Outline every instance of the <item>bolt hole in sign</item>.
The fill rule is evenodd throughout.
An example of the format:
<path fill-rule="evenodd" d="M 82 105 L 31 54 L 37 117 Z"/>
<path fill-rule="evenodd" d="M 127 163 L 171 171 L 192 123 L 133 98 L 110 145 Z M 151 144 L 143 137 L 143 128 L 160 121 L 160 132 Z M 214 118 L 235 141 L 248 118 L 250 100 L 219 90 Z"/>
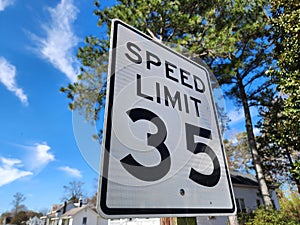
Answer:
<path fill-rule="evenodd" d="M 235 205 L 233 192 L 223 147 L 213 98 L 209 72 L 202 63 L 199 64 L 161 44 L 134 28 L 119 20 L 113 20 L 112 24 L 107 91 L 104 131 L 101 158 L 101 168 L 99 182 L 98 209 L 102 217 L 107 218 L 152 217 L 174 217 L 208 215 L 231 215 L 235 213 Z"/>

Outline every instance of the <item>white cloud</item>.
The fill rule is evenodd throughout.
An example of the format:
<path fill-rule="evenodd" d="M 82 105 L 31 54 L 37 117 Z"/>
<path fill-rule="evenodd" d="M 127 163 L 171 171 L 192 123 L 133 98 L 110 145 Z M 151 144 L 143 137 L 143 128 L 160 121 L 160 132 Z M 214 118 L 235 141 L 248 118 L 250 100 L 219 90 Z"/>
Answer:
<path fill-rule="evenodd" d="M 82 177 L 81 171 L 75 168 L 72 168 L 68 166 L 63 166 L 65 167 L 59 167 L 59 170 L 66 172 L 68 175 L 73 177 L 80 178 Z"/>
<path fill-rule="evenodd" d="M 26 159 L 26 167 L 27 167 L 31 170 L 37 171 L 37 172 L 42 169 L 50 162 L 55 160 L 55 156 L 51 153 L 48 151 L 52 148 L 46 144 L 48 143 L 37 143 L 33 145 L 35 146 L 27 147 L 25 148 L 29 150 L 29 153 Z"/>
<path fill-rule="evenodd" d="M 27 176 L 33 175 L 34 174 L 30 171 L 19 169 L 23 167 L 21 160 L 10 158 L 8 158 L 0 157 L 0 186 L 10 183 L 20 178 Z"/>
<path fill-rule="evenodd" d="M 46 33 L 46 37 L 44 38 L 31 34 L 32 39 L 37 42 L 37 50 L 40 56 L 48 61 L 56 68 L 66 75 L 72 82 L 76 81 L 79 70 L 78 63 L 74 54 L 73 53 L 74 47 L 76 47 L 78 43 L 78 38 L 73 32 L 72 25 L 76 18 L 79 11 L 73 4 L 73 0 L 63 0 L 54 8 L 46 8 L 49 12 L 50 16 L 50 23 L 41 25 L 43 29 Z"/>
<path fill-rule="evenodd" d="M 15 0 L 0 0 L 0 11 L 4 11 L 6 7 L 14 4 Z"/>
<path fill-rule="evenodd" d="M 245 132 L 245 119 L 243 107 L 238 109 L 234 109 L 228 112 L 227 116 L 229 117 L 230 121 L 228 125 L 229 125 L 230 129 L 226 131 L 225 138 L 229 139 L 230 140 L 234 143 L 238 143 L 237 142 L 236 136 L 238 133 Z M 252 107 L 250 108 L 250 112 L 252 119 L 253 124 L 254 122 L 254 118 L 258 116 L 260 114 L 259 113 L 256 107 Z M 260 132 L 258 128 L 254 127 L 253 126 L 253 131 L 255 136 L 260 135 Z"/>
<path fill-rule="evenodd" d="M 226 115 L 228 116 L 230 120 L 229 124 L 232 125 L 236 124 L 244 120 L 245 116 L 244 118 L 244 110 L 241 108 L 237 110 L 233 110 L 229 111 L 230 112 Z"/>
<path fill-rule="evenodd" d="M 28 99 L 26 95 L 24 94 L 23 89 L 19 88 L 17 84 L 15 79 L 16 75 L 16 70 L 15 66 L 11 64 L 4 58 L 0 56 L 0 82 L 4 84 L 7 89 L 15 94 L 20 100 L 24 105 L 28 105 Z"/>
<path fill-rule="evenodd" d="M 242 108 L 238 108 L 240 109 L 234 109 L 228 112 L 227 116 L 228 116 L 230 120 L 229 125 L 236 125 L 236 124 L 245 120 L 244 109 Z M 255 107 L 251 107 L 250 110 L 251 117 L 253 118 L 259 115 L 258 109 Z"/>
<path fill-rule="evenodd" d="M 35 175 L 39 173 L 47 164 L 55 159 L 54 155 L 48 151 L 52 148 L 45 143 L 37 143 L 32 146 L 21 146 L 28 151 L 24 154 L 19 155 L 20 159 L 0 157 L 0 186 L 10 183 L 18 179 L 26 176 Z"/>

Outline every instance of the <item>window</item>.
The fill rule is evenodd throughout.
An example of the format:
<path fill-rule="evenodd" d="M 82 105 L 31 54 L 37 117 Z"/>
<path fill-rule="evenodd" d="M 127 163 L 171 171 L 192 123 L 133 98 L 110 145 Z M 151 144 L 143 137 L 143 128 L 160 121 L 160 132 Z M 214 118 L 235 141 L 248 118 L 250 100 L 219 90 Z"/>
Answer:
<path fill-rule="evenodd" d="M 235 201 L 236 199 L 237 212 L 246 212 L 246 208 L 244 199 L 242 198 L 236 198 Z"/>
<path fill-rule="evenodd" d="M 82 225 L 87 225 L 87 217 L 83 217 Z"/>

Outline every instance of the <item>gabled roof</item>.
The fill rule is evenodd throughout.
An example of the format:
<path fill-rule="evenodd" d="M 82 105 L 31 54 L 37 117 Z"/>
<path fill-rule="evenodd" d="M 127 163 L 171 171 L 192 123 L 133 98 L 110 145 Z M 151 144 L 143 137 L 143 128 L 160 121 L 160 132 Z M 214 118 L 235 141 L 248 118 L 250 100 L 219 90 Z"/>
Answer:
<path fill-rule="evenodd" d="M 51 211 L 56 211 L 60 209 L 65 205 L 63 204 L 53 204 L 51 208 Z"/>
<path fill-rule="evenodd" d="M 81 207 L 78 207 L 71 209 L 63 214 L 63 215 L 60 216 L 63 217 L 71 217 L 75 215 L 84 209 L 86 209 L 90 210 L 94 213 L 98 215 L 98 213 L 94 209 L 89 207 L 88 205 L 85 205 Z"/>
<path fill-rule="evenodd" d="M 235 184 L 245 185 L 259 187 L 258 182 L 255 176 L 250 174 L 245 174 L 238 172 L 230 171 L 231 179 L 232 183 Z"/>
<path fill-rule="evenodd" d="M 64 217 L 73 216 L 79 212 L 87 207 L 88 206 L 82 206 L 84 207 L 79 207 L 73 208 L 63 214 L 61 217 Z"/>

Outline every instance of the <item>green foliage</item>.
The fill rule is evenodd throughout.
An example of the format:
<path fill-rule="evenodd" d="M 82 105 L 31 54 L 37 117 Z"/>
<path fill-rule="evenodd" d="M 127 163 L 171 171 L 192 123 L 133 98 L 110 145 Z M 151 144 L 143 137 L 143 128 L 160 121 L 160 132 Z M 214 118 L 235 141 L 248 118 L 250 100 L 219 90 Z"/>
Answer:
<path fill-rule="evenodd" d="M 224 142 L 227 158 L 228 158 L 229 168 L 232 171 L 237 171 L 249 173 L 252 167 L 251 159 L 252 159 L 251 153 L 250 151 L 246 132 L 243 132 L 236 135 L 236 137 L 237 143 L 233 143 L 232 141 L 226 140 Z"/>
<path fill-rule="evenodd" d="M 110 26 L 111 19 L 117 18 L 126 22 L 140 30 L 150 35 L 157 40 L 165 42 L 181 43 L 188 43 L 192 38 L 201 37 L 201 33 L 203 33 L 205 25 L 203 22 L 204 18 L 206 21 L 209 15 L 213 14 L 213 10 L 220 2 L 216 0 L 206 2 L 202 2 L 195 0 L 175 0 L 171 1 L 153 0 L 148 0 L 144 1 L 140 0 L 135 1 L 127 0 L 118 0 L 115 6 L 102 9 L 98 8 L 94 13 L 99 17 L 98 26 L 106 25 Z"/>
<path fill-rule="evenodd" d="M 41 217 L 42 215 L 43 214 L 32 211 L 21 211 L 17 213 L 14 217 L 11 222 L 11 224 L 22 225 L 31 218 L 35 216 L 37 217 Z"/>
<path fill-rule="evenodd" d="M 300 25 L 299 21 L 300 15 L 300 2 L 296 0 L 291 1 L 283 0 L 272 1 L 272 9 L 273 17 L 272 22 L 274 35 L 273 39 L 276 41 L 275 56 L 278 61 L 278 65 L 280 69 L 276 71 L 271 71 L 278 77 L 279 85 L 279 90 L 284 94 L 288 95 L 288 96 L 285 102 L 285 107 L 284 111 L 289 115 L 292 120 L 299 123 L 300 121 L 299 114 L 300 116 L 300 67 L 299 69 L 300 61 Z"/>
<path fill-rule="evenodd" d="M 178 218 L 177 219 L 177 225 L 197 225 L 196 217 L 180 217 Z"/>
<path fill-rule="evenodd" d="M 82 63 L 82 72 L 79 76 L 79 81 L 61 89 L 72 101 L 69 106 L 72 110 L 77 109 L 82 110 L 88 120 L 96 120 L 98 112 L 105 102 L 105 79 L 107 63 L 107 54 L 109 47 L 109 30 L 112 18 L 118 18 L 141 30 L 160 42 L 176 44 L 184 46 L 191 51 L 194 55 L 203 59 L 212 67 L 221 84 L 235 84 L 227 94 L 241 102 L 240 89 L 237 85 L 236 74 L 240 73 L 245 86 L 249 89 L 248 101 L 254 101 L 262 90 L 267 87 L 269 83 L 261 85 L 253 84 L 264 75 L 264 71 L 271 62 L 269 44 L 266 40 L 262 41 L 265 37 L 266 16 L 264 10 L 265 1 L 221 1 L 217 0 L 206 2 L 191 0 L 177 1 L 179 0 L 167 1 L 157 0 L 139 1 L 119 0 L 116 5 L 102 9 L 99 2 L 94 2 L 97 7 L 94 14 L 99 17 L 98 26 L 107 26 L 108 35 L 100 39 L 95 37 L 86 37 L 86 45 L 78 50 L 78 57 Z M 255 75 L 248 77 L 250 73 Z"/>
<path fill-rule="evenodd" d="M 204 2 L 203 3 L 195 0 L 175 1 L 163 1 L 157 0 L 139 1 L 119 0 L 115 6 L 109 7 L 102 9 L 99 2 L 95 0 L 95 5 L 97 8 L 94 13 L 99 17 L 98 26 L 107 26 L 107 35 L 101 37 L 101 39 L 92 36 L 86 37 L 85 41 L 86 45 L 79 48 L 77 56 L 82 64 L 81 73 L 78 77 L 78 82 L 61 88 L 61 92 L 64 92 L 71 101 L 68 107 L 72 110 L 77 110 L 86 116 L 86 120 L 94 122 L 97 121 L 99 112 L 103 107 L 105 103 L 106 83 L 107 67 L 109 43 L 109 37 L 111 21 L 114 17 L 122 20 L 148 34 L 153 38 L 160 41 L 182 44 L 189 42 L 196 37 L 201 39 L 201 34 L 204 35 L 205 25 L 203 21 L 208 17 L 202 16 L 210 14 L 216 1 Z"/>
<path fill-rule="evenodd" d="M 284 112 L 284 99 L 278 97 L 274 99 L 270 97 L 268 106 L 260 109 L 261 120 L 258 124 L 258 128 L 260 129 L 261 135 L 257 137 L 257 141 L 259 144 L 259 152 L 261 156 L 265 173 L 269 182 L 272 183 L 277 183 L 281 184 L 287 181 L 289 182 L 293 181 L 297 177 L 291 176 L 290 170 L 293 169 L 293 164 L 296 159 L 297 161 L 297 153 L 299 146 L 300 137 L 299 128 L 299 124 L 289 124 L 290 118 Z"/>
<path fill-rule="evenodd" d="M 243 225 L 245 224 L 254 218 L 255 214 L 254 212 L 247 213 L 243 212 L 241 212 L 237 214 L 238 218 L 238 221 L 239 225 Z"/>
<path fill-rule="evenodd" d="M 292 166 L 292 170 L 291 168 L 290 172 L 292 176 L 293 177 L 297 180 L 300 180 L 300 161 L 295 162 Z"/>
<path fill-rule="evenodd" d="M 14 217 L 11 222 L 13 224 L 20 225 L 25 223 L 29 218 L 25 211 L 21 211 L 17 213 Z"/>
<path fill-rule="evenodd" d="M 82 64 L 81 72 L 78 76 L 78 81 L 72 84 L 70 83 L 67 87 L 63 87 L 59 90 L 65 93 L 70 100 L 69 107 L 72 110 L 78 110 L 81 114 L 85 115 L 86 120 L 91 122 L 97 121 L 99 112 L 103 107 L 105 102 L 106 86 L 106 81 L 108 54 L 108 40 L 100 40 L 94 37 L 87 37 L 85 40 L 86 46 L 79 48 L 77 56 L 80 60 Z"/>
<path fill-rule="evenodd" d="M 274 209 L 270 209 L 260 208 L 252 212 L 248 213 L 238 213 L 238 220 L 240 225 L 296 225 L 300 225 L 300 196 L 294 192 L 289 198 L 284 197 L 281 193 L 280 199 L 280 208 L 281 206 L 280 212 Z"/>
<path fill-rule="evenodd" d="M 267 106 L 261 109 L 261 114 L 263 119 L 259 125 L 262 134 L 258 141 L 260 145 L 260 153 L 263 158 L 264 163 L 264 167 L 268 174 L 269 179 L 279 183 L 287 181 L 294 181 L 300 188 L 300 180 L 299 176 L 300 172 L 299 162 L 300 124 L 300 76 L 299 72 L 300 58 L 300 26 L 299 22 L 300 12 L 300 1 L 275 0 L 271 2 L 271 10 L 272 16 L 270 19 L 272 35 L 271 38 L 275 44 L 274 57 L 277 61 L 277 66 L 270 69 L 268 73 L 278 85 L 279 94 L 277 98 L 271 97 Z"/>
<path fill-rule="evenodd" d="M 249 221 L 244 224 L 247 225 L 275 225 L 273 224 L 280 225 L 299 225 L 300 221 L 299 222 L 299 218 L 291 218 L 281 211 L 274 210 L 269 209 L 267 210 L 263 208 L 260 208 L 254 212 L 254 217 L 249 219 Z"/>
<path fill-rule="evenodd" d="M 289 218 L 298 219 L 299 224 L 300 222 L 300 195 L 294 192 L 287 198 L 284 197 L 280 198 L 280 203 L 281 211 Z"/>

